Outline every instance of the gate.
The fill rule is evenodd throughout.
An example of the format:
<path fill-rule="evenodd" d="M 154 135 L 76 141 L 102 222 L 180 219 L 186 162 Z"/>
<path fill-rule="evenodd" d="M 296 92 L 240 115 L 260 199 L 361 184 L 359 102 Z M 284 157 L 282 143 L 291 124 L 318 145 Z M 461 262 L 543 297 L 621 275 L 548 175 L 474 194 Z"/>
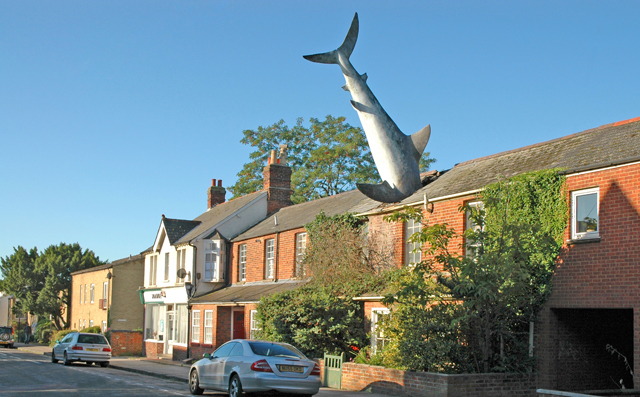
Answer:
<path fill-rule="evenodd" d="M 323 386 L 339 389 L 341 388 L 342 365 L 344 358 L 344 353 L 338 356 L 327 355 L 325 352 L 324 357 L 324 375 Z"/>

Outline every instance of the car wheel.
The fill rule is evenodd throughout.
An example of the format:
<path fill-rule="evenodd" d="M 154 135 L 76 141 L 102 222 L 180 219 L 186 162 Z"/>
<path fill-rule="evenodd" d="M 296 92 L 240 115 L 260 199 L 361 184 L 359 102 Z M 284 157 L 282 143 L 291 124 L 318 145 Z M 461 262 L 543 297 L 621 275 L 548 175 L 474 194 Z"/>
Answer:
<path fill-rule="evenodd" d="M 191 373 L 189 379 L 190 392 L 195 395 L 199 395 L 203 394 L 204 389 L 200 388 L 199 382 L 199 378 L 197 372 L 198 371 L 194 369 Z"/>
<path fill-rule="evenodd" d="M 55 364 L 56 362 L 57 364 L 59 360 L 55 358 L 55 354 L 53 350 L 52 349 L 51 356 L 51 362 Z"/>
<path fill-rule="evenodd" d="M 107 362 L 101 362 L 99 363 L 100 367 L 104 368 L 108 367 L 109 363 L 108 360 Z"/>
<path fill-rule="evenodd" d="M 92 362 L 86 362 L 84 363 L 88 366 L 90 366 L 94 363 Z"/>
<path fill-rule="evenodd" d="M 243 394 L 242 390 L 242 386 L 239 378 L 237 375 L 233 375 L 230 381 L 229 388 L 229 396 L 232 397 L 241 397 Z"/>
<path fill-rule="evenodd" d="M 64 356 L 63 363 L 64 365 L 69 366 L 71 363 L 71 361 L 69 360 L 66 352 L 64 352 Z"/>

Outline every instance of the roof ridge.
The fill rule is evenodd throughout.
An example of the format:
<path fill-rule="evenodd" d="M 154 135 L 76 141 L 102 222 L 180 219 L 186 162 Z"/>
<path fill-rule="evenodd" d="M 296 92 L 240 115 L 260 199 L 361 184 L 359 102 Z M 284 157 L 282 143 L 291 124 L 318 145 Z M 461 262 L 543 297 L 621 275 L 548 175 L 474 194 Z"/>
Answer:
<path fill-rule="evenodd" d="M 605 124 L 598 127 L 592 128 L 550 140 L 529 145 L 522 147 L 501 152 L 469 160 L 456 164 L 456 166 L 464 165 L 493 158 L 499 157 L 510 154 L 515 153 L 550 144 L 556 142 L 572 138 L 581 135 L 612 127 L 615 127 L 631 123 L 640 121 L 640 116 L 635 118 L 629 119 L 612 123 Z"/>

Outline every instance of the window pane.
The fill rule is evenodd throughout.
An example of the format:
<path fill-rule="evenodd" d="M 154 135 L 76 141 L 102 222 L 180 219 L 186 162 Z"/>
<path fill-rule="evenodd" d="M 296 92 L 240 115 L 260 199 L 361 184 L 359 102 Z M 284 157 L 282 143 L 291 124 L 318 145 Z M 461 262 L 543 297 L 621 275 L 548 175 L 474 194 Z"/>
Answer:
<path fill-rule="evenodd" d="M 266 265 L 265 274 L 266 278 L 273 278 L 274 266 L 274 239 L 270 239 L 266 241 L 266 260 L 265 267 Z"/>
<path fill-rule="evenodd" d="M 592 194 L 588 194 L 576 196 L 576 219 L 577 223 L 576 231 L 579 233 L 598 231 L 597 194 L 592 192 Z"/>
<path fill-rule="evenodd" d="M 246 244 L 242 244 L 239 248 L 239 273 L 238 277 L 240 281 L 245 280 L 246 280 L 246 272 L 247 250 L 247 246 Z"/>

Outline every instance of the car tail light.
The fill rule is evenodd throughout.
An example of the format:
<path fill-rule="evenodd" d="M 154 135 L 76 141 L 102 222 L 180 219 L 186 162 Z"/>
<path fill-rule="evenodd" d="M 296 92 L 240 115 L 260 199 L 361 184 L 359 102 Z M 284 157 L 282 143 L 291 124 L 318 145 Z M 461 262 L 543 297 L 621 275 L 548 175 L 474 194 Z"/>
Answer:
<path fill-rule="evenodd" d="M 273 371 L 267 361 L 263 359 L 255 362 L 251 365 L 251 370 L 258 372 L 273 372 Z"/>
<path fill-rule="evenodd" d="M 11 332 L 12 336 L 14 334 L 14 330 L 12 327 Z"/>
<path fill-rule="evenodd" d="M 70 349 L 75 350 L 83 350 L 83 348 L 84 347 L 75 345 Z"/>
<path fill-rule="evenodd" d="M 107 352 L 111 352 L 111 348 L 107 347 L 106 347 L 102 349 L 102 351 Z"/>
<path fill-rule="evenodd" d="M 320 368 L 318 364 L 316 363 L 310 374 L 311 375 L 320 376 Z"/>

